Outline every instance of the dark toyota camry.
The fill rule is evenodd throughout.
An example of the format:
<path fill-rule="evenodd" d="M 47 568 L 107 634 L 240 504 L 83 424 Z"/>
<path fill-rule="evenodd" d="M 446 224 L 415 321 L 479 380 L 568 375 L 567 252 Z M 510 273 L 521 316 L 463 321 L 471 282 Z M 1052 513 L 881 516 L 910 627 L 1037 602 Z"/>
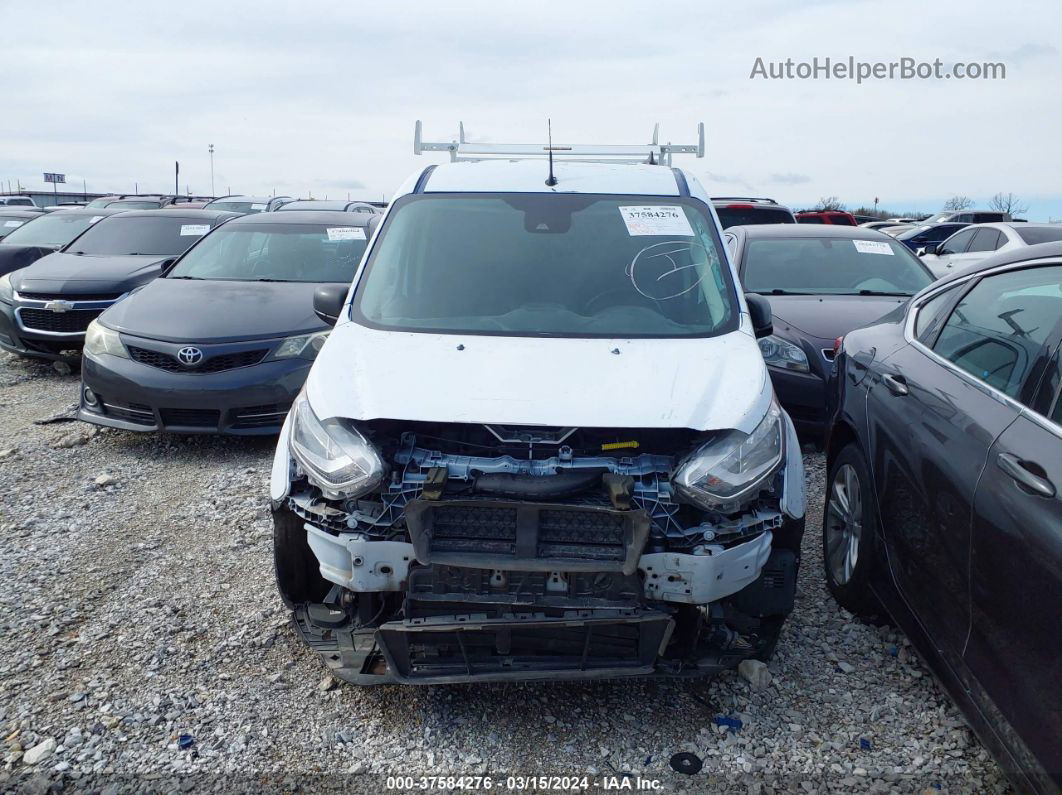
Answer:
<path fill-rule="evenodd" d="M 232 213 L 198 210 L 184 210 L 163 213 L 156 211 L 132 211 L 99 218 L 60 251 L 44 256 L 31 265 L 0 278 L 0 347 L 23 356 L 56 360 L 81 348 L 88 324 L 121 296 L 155 278 L 183 252 L 215 226 L 237 215 Z M 65 212 L 27 223 L 27 229 L 40 222 L 60 218 Z"/>
<path fill-rule="evenodd" d="M 313 292 L 325 283 L 348 287 L 378 216 L 337 212 L 247 214 L 224 225 L 186 253 L 166 275 L 118 302 L 89 327 L 85 345 L 80 420 L 129 430 L 250 435 L 277 433 L 330 329 L 313 311 Z"/>
<path fill-rule="evenodd" d="M 833 366 L 834 350 L 837 338 L 880 318 L 933 281 L 932 273 L 905 247 L 883 233 L 858 227 L 783 224 L 730 227 L 725 235 L 736 260 L 745 292 L 763 294 L 771 304 L 775 333 L 758 341 L 779 399 L 791 417 L 800 436 L 820 444 L 827 424 L 827 385 Z"/>
<path fill-rule="evenodd" d="M 823 532 L 826 582 L 839 604 L 863 617 L 887 612 L 906 631 L 987 747 L 993 751 L 1020 791 L 1057 792 L 1062 785 L 1062 711 L 1059 700 L 1062 647 L 1059 601 L 1062 574 L 1062 244 L 1048 243 L 996 255 L 923 291 L 905 307 L 845 337 L 837 361 L 838 410 L 827 447 L 827 490 Z"/>

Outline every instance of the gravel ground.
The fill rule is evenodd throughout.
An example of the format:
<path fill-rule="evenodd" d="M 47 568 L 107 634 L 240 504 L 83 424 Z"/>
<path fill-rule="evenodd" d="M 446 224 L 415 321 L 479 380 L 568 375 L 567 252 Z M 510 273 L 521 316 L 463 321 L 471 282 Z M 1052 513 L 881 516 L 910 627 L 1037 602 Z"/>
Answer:
<path fill-rule="evenodd" d="M 0 791 L 44 791 L 59 784 L 68 791 L 386 791 L 386 774 L 413 775 L 586 775 L 603 789 L 607 777 L 626 773 L 657 781 L 663 792 L 886 791 L 1006 792 L 1007 782 L 903 638 L 892 629 L 862 625 L 835 605 L 822 583 L 819 533 L 824 461 L 820 455 L 806 455 L 810 518 L 795 611 L 784 629 L 767 688 L 756 690 L 735 671 L 709 681 L 367 688 L 337 685 L 291 631 L 273 583 L 267 480 L 273 441 L 135 435 L 70 422 L 33 424 L 70 408 L 76 396 L 77 375 L 59 375 L 46 364 L 0 355 L 0 722 L 3 739 Z M 667 761 L 682 750 L 704 759 L 704 770 L 691 777 L 672 772 Z M 737 730 L 715 724 L 719 716 L 740 719 Z"/>

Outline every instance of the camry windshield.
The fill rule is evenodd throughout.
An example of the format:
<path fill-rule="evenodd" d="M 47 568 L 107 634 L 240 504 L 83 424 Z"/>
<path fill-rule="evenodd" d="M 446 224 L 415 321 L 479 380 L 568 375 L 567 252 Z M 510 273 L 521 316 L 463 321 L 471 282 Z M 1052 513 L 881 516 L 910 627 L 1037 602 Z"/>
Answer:
<path fill-rule="evenodd" d="M 204 220 L 160 213 L 147 215 L 132 215 L 120 214 L 103 219 L 89 229 L 69 247 L 69 253 L 104 256 L 127 255 L 177 256 L 211 230 L 210 218 Z"/>
<path fill-rule="evenodd" d="M 367 245 L 366 230 L 362 227 L 333 224 L 277 224 L 236 224 L 219 229 L 177 263 L 167 278 L 250 281 L 273 281 L 349 283 Z"/>
<path fill-rule="evenodd" d="M 912 295 L 933 281 L 932 275 L 906 247 L 891 240 L 857 240 L 842 238 L 776 238 L 749 241 L 742 274 L 742 281 L 746 290 L 763 294 L 777 294 Z"/>
<path fill-rule="evenodd" d="M 706 336 L 736 328 L 737 316 L 734 293 L 712 220 L 701 203 L 676 197 L 551 194 L 477 194 L 408 196 L 395 205 L 358 288 L 354 317 L 370 325 L 386 328 L 491 334 L 578 336 Z"/>
<path fill-rule="evenodd" d="M 105 216 L 77 213 L 66 213 L 59 211 L 30 220 L 13 231 L 4 238 L 4 244 L 27 246 L 56 247 L 64 246 L 95 222 L 100 220 Z"/>

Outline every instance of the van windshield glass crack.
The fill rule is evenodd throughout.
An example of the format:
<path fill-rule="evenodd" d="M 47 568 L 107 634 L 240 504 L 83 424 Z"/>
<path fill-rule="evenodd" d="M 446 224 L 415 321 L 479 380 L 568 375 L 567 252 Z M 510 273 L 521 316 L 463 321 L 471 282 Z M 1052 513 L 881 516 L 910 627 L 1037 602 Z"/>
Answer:
<path fill-rule="evenodd" d="M 673 197 L 572 194 L 483 194 L 409 195 L 395 203 L 360 280 L 354 307 L 354 319 L 366 325 L 386 329 L 523 336 L 656 337 L 711 336 L 736 329 L 738 314 L 735 293 L 714 225 L 704 206 L 695 200 Z"/>

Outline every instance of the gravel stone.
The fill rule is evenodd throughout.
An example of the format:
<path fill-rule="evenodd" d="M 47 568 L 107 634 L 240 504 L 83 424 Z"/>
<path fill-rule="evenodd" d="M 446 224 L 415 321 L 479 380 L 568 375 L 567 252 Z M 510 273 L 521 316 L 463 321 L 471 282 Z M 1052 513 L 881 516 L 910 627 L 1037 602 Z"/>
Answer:
<path fill-rule="evenodd" d="M 46 364 L 0 353 L 0 451 L 18 450 L 0 458 L 0 647 L 0 792 L 378 792 L 385 791 L 383 775 L 541 774 L 619 776 L 623 773 L 659 780 L 666 793 L 889 792 L 1007 792 L 1006 780 L 899 631 L 861 623 L 837 607 L 822 582 L 820 530 L 825 462 L 820 454 L 806 453 L 809 517 L 795 605 L 759 690 L 748 665 L 707 680 L 636 680 L 362 688 L 325 682 L 326 668 L 297 638 L 274 584 L 268 484 L 274 439 L 145 435 L 68 423 L 36 425 L 33 420 L 68 411 L 80 388 L 77 375 L 61 376 Z M 671 771 L 667 760 L 683 751 L 703 759 L 703 770 L 690 777 Z M 718 716 L 741 721 L 739 730 L 713 723 Z M 113 476 L 120 489 L 97 486 L 101 475 Z M 182 734 L 196 738 L 192 748 L 178 749 Z"/>
<path fill-rule="evenodd" d="M 53 737 L 48 739 L 36 745 L 25 752 L 22 758 L 23 763 L 27 765 L 35 765 L 52 755 L 57 747 L 57 743 Z"/>

